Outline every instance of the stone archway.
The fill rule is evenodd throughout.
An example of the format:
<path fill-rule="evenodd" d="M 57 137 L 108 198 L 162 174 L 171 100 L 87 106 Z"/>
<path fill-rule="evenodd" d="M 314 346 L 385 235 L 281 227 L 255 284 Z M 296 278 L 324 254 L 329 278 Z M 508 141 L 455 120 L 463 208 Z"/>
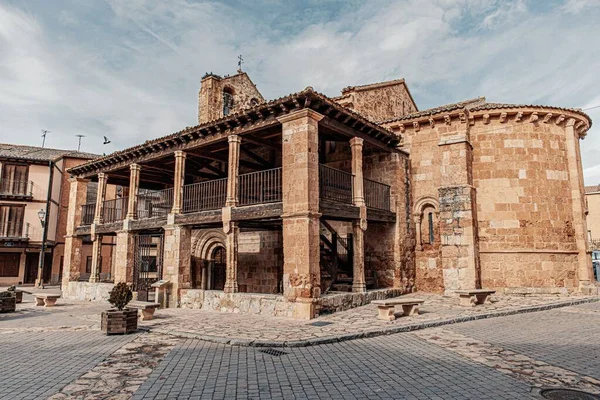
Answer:
<path fill-rule="evenodd" d="M 415 203 L 414 210 L 414 218 L 416 230 L 416 242 L 417 250 L 423 250 L 423 244 L 428 244 L 433 245 L 438 235 L 438 229 L 439 201 L 433 197 L 427 196 L 421 198 Z M 424 242 L 423 238 L 423 232 L 429 239 Z"/>
<path fill-rule="evenodd" d="M 226 246 L 226 236 L 222 229 L 209 229 L 195 231 L 192 235 L 192 287 L 207 290 L 222 290 L 219 276 L 221 275 L 223 266 L 220 259 L 224 257 Z M 215 260 L 215 256 L 219 256 L 220 260 Z M 215 288 L 213 283 L 220 283 Z M 220 271 L 215 271 L 216 267 Z"/>

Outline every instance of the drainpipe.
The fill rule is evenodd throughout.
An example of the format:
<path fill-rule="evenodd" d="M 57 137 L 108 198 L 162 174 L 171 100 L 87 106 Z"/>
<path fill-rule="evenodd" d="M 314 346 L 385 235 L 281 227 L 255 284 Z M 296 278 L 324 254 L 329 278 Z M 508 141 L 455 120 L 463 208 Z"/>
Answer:
<path fill-rule="evenodd" d="M 50 209 L 50 205 L 52 197 L 52 190 L 54 167 L 54 163 L 51 161 L 49 161 L 49 168 L 50 172 L 48 188 L 45 215 L 45 219 L 43 229 L 43 233 L 42 242 L 39 261 L 39 266 L 38 273 L 35 286 L 39 288 L 43 288 L 43 271 L 45 259 L 45 253 L 49 222 L 50 214 L 49 216 Z"/>

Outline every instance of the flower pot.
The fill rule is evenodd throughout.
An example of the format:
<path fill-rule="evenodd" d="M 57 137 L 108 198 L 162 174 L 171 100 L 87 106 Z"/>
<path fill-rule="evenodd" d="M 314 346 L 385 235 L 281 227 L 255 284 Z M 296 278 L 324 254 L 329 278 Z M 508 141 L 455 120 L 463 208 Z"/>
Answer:
<path fill-rule="evenodd" d="M 126 308 L 121 311 L 114 309 L 107 310 L 102 312 L 101 321 L 101 330 L 108 335 L 113 334 L 127 334 L 137 331 L 138 309 L 130 309 Z"/>
<path fill-rule="evenodd" d="M 15 296 L 10 296 L 4 297 L 0 297 L 0 313 L 16 312 L 16 300 Z"/>

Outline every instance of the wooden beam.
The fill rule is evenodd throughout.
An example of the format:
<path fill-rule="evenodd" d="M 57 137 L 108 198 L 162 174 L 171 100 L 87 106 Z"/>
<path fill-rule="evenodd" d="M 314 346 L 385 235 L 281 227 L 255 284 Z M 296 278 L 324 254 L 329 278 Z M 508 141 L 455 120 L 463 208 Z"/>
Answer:
<path fill-rule="evenodd" d="M 396 150 L 392 147 L 388 146 L 385 144 L 358 130 L 349 127 L 341 123 L 330 118 L 327 117 L 322 119 L 319 123 L 320 124 L 347 137 L 357 137 L 361 138 L 366 142 L 374 147 L 387 152 L 392 152 Z"/>
<path fill-rule="evenodd" d="M 277 151 L 282 151 L 282 145 L 278 143 L 275 143 L 271 141 L 257 138 L 250 136 L 244 136 L 243 139 L 244 143 L 245 141 L 258 145 L 266 147 L 268 147 Z"/>
<path fill-rule="evenodd" d="M 245 154 L 265 167 L 272 167 L 272 164 L 268 161 L 264 159 L 250 150 L 244 147 L 240 147 L 241 152 Z"/>

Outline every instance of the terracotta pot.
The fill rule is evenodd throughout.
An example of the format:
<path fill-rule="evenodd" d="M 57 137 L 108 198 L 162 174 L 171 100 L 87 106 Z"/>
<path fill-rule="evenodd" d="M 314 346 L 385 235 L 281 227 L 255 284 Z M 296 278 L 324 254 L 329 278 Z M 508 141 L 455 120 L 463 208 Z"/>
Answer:
<path fill-rule="evenodd" d="M 114 309 L 107 310 L 102 312 L 101 321 L 101 330 L 108 335 L 113 334 L 127 334 L 137 331 L 138 310 L 126 308 L 121 311 Z"/>

